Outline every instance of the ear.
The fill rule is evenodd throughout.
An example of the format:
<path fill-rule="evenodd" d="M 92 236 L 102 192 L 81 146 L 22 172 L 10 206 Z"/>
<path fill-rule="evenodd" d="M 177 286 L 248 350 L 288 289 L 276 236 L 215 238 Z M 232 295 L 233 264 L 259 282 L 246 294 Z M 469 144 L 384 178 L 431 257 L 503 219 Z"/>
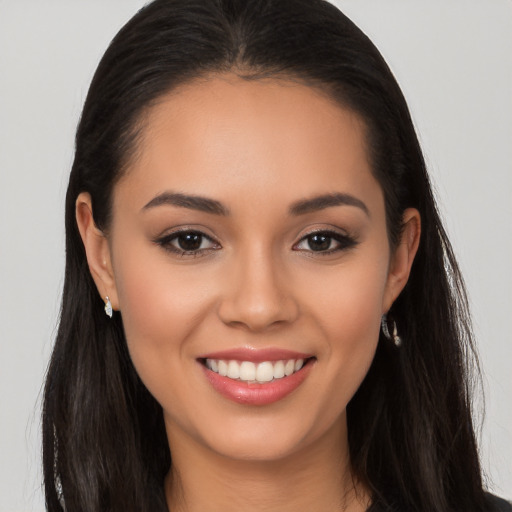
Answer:
<path fill-rule="evenodd" d="M 92 277 L 100 295 L 103 300 L 108 296 L 112 304 L 113 309 L 118 309 L 118 300 L 113 271 L 109 244 L 106 236 L 101 230 L 96 227 L 93 216 L 92 207 L 92 202 L 89 193 L 81 192 L 78 197 L 75 204 L 76 219 L 79 231 L 84 245 L 89 268 Z"/>
<path fill-rule="evenodd" d="M 387 313 L 396 299 L 404 288 L 408 280 L 413 262 L 419 245 L 421 229 L 421 218 L 419 213 L 416 209 L 410 208 L 405 210 L 402 220 L 402 231 L 400 240 L 391 258 L 390 263 L 384 296 L 383 307 L 383 313 Z"/>

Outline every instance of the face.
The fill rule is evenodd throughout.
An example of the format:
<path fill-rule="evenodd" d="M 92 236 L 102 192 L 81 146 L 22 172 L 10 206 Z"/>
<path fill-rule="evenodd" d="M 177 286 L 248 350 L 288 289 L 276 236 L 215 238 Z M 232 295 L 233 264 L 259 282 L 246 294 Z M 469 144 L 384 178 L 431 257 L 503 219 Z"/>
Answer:
<path fill-rule="evenodd" d="M 115 308 L 121 312 L 131 358 L 143 382 L 162 406 L 170 440 L 184 438 L 221 455 L 241 459 L 274 459 L 304 450 L 320 439 L 345 432 L 345 408 L 368 371 L 376 349 L 381 319 L 406 282 L 412 250 L 392 254 L 387 238 L 383 191 L 372 175 L 365 148 L 364 125 L 358 117 L 309 87 L 286 81 L 245 81 L 226 75 L 197 82 L 165 97 L 149 112 L 138 155 L 114 190 L 113 218 L 108 241 L 108 264 L 96 280 L 103 296 L 109 295 Z"/>

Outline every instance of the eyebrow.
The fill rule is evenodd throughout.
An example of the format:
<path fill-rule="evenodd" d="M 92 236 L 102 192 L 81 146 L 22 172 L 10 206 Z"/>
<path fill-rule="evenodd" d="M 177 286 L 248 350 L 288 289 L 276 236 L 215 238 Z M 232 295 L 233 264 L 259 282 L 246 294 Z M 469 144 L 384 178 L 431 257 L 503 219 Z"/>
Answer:
<path fill-rule="evenodd" d="M 156 196 L 141 209 L 146 210 L 164 205 L 168 205 L 191 209 L 217 215 L 228 216 L 230 212 L 228 208 L 216 200 L 200 196 L 169 192 L 165 192 Z M 370 216 L 368 208 L 363 201 L 349 194 L 341 193 L 332 193 L 317 196 L 308 199 L 300 200 L 292 204 L 289 209 L 290 214 L 296 216 L 318 211 L 327 208 L 346 205 L 360 208 L 368 216 Z"/>
<path fill-rule="evenodd" d="M 229 210 L 218 201 L 200 196 L 169 192 L 165 192 L 156 196 L 143 207 L 142 210 L 148 210 L 163 205 L 168 205 L 191 209 L 213 214 L 225 216 L 229 215 Z"/>
<path fill-rule="evenodd" d="M 370 217 L 369 209 L 368 208 L 363 201 L 349 194 L 341 193 L 333 193 L 318 196 L 308 199 L 300 200 L 292 204 L 289 211 L 291 215 L 301 215 L 317 211 L 331 207 L 346 205 L 347 206 L 353 206 L 359 208 L 364 211 L 367 216 Z"/>

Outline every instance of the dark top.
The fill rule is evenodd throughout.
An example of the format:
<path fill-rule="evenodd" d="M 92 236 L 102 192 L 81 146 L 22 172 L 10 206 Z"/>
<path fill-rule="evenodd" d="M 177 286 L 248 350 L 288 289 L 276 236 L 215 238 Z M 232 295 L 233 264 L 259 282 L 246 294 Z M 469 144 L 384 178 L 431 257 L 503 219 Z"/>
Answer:
<path fill-rule="evenodd" d="M 487 494 L 489 509 L 488 507 L 487 512 L 512 512 L 512 504 L 505 500 L 493 495 Z M 374 503 L 366 512 L 413 512 L 411 511 L 400 511 L 394 508 L 388 508 L 378 504 L 379 503 Z M 459 512 L 472 512 L 470 511 L 461 511 Z"/>
<path fill-rule="evenodd" d="M 492 495 L 488 495 L 489 499 L 489 502 L 493 508 L 490 509 L 494 512 L 512 512 L 512 504 L 502 499 Z"/>

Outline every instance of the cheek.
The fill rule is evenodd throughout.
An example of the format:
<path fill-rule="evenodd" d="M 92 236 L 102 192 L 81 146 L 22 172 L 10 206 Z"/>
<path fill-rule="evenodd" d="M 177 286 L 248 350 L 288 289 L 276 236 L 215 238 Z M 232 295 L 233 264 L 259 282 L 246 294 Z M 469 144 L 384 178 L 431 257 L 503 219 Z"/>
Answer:
<path fill-rule="evenodd" d="M 380 322 L 383 301 L 385 294 L 387 275 L 387 260 L 377 261 L 372 257 L 366 258 L 354 258 L 354 262 L 349 262 L 346 266 L 342 266 L 334 272 L 323 275 L 312 275 L 310 280 L 303 280 L 301 286 L 308 291 L 310 307 L 315 310 L 320 324 L 333 336 L 338 336 L 343 339 L 356 341 L 360 337 L 364 337 L 368 330 L 374 331 L 373 324 Z"/>
<path fill-rule="evenodd" d="M 129 351 L 134 365 L 142 380 L 151 391 L 161 382 L 167 382 L 170 372 L 176 371 L 183 362 L 193 346 L 188 342 L 210 309 L 211 297 L 200 272 L 191 272 L 186 269 L 169 265 L 165 254 L 155 256 L 153 251 L 142 250 L 138 251 L 133 246 L 129 253 L 125 251 L 115 267 L 116 284 L 125 334 Z M 140 262 L 151 262 L 146 265 Z"/>
<path fill-rule="evenodd" d="M 309 306 L 310 313 L 316 320 L 316 325 L 320 328 L 322 338 L 328 341 L 324 356 L 326 365 L 329 369 L 326 373 L 329 377 L 328 386 L 336 390 L 336 395 L 333 399 L 338 404 L 346 405 L 361 384 L 372 362 L 379 338 L 382 304 L 385 292 L 387 273 L 387 260 L 376 263 L 374 258 L 365 259 L 361 258 L 358 262 L 339 269 L 331 279 L 323 279 L 316 282 L 306 282 L 302 284 L 311 291 Z"/>
<path fill-rule="evenodd" d="M 119 307 L 123 315 L 124 324 L 127 331 L 133 331 L 146 338 L 145 333 L 155 335 L 160 328 L 165 332 L 172 326 L 176 328 L 199 314 L 203 303 L 207 300 L 208 290 L 205 284 L 204 277 L 200 271 L 191 271 L 187 265 L 170 265 L 169 258 L 164 250 L 146 243 L 128 244 L 130 248 L 120 245 L 115 252 L 121 256 L 114 260 L 114 266 L 116 285 L 119 298 Z"/>

